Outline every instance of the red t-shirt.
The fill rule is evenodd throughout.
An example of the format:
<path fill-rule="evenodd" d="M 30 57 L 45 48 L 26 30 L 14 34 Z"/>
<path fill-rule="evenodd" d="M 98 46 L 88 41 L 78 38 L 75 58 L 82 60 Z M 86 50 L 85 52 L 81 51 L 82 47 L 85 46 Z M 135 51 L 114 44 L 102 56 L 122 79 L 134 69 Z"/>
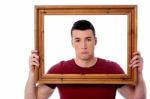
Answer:
<path fill-rule="evenodd" d="M 103 84 L 55 84 L 57 85 L 52 84 L 48 84 L 49 87 L 53 88 L 57 87 L 59 91 L 60 97 L 60 99 L 115 99 L 116 91 L 117 88 L 121 86 L 120 85 L 110 84 L 107 85 Z M 59 63 L 55 65 L 51 68 L 49 69 L 48 73 L 57 74 L 123 74 L 124 72 L 118 64 L 114 62 L 103 59 L 98 58 L 96 64 L 93 66 L 89 68 L 84 68 L 80 67 L 75 63 L 74 59 L 73 59 L 66 61 L 62 61 Z"/>

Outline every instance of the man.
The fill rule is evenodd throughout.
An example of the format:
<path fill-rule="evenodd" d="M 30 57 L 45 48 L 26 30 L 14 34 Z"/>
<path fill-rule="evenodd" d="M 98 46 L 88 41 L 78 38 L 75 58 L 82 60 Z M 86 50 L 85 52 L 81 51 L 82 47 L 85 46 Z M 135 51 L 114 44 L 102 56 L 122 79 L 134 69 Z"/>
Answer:
<path fill-rule="evenodd" d="M 34 66 L 39 66 L 39 59 L 38 52 L 37 50 L 33 50 L 29 60 L 30 71 L 29 72 L 29 77 L 26 85 L 25 92 L 25 99 L 48 99 L 48 98 L 53 92 L 56 86 L 57 87 L 58 87 L 61 99 L 115 99 L 116 91 L 117 90 L 127 99 L 146 99 L 146 92 L 145 83 L 143 79 L 142 71 L 143 65 L 143 60 L 139 52 L 132 53 L 134 54 L 134 56 L 131 60 L 130 67 L 134 69 L 134 68 L 138 68 L 138 80 L 136 86 L 126 85 L 112 85 L 92 84 L 88 85 L 84 84 L 85 85 L 79 84 L 65 84 L 47 84 L 49 85 L 42 84 L 36 85 L 34 81 L 35 76 L 34 73 Z M 58 63 L 51 68 L 49 69 L 48 73 L 61 73 L 68 74 L 70 73 L 75 74 L 88 73 L 94 74 L 98 73 L 105 74 L 120 74 L 124 73 L 123 71 L 117 63 L 103 59 L 95 57 L 94 54 L 94 50 L 95 46 L 97 43 L 97 39 L 95 35 L 95 30 L 93 26 L 89 21 L 85 20 L 80 20 L 76 22 L 75 22 L 71 30 L 72 46 L 74 47 L 76 56 L 75 58 L 67 61 L 62 61 Z"/>

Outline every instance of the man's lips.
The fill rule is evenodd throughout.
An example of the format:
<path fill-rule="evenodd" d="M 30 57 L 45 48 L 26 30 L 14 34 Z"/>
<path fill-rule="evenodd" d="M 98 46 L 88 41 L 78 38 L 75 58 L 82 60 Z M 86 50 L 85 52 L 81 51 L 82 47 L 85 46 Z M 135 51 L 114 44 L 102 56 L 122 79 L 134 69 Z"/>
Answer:
<path fill-rule="evenodd" d="M 88 52 L 81 52 L 81 54 L 88 54 Z"/>

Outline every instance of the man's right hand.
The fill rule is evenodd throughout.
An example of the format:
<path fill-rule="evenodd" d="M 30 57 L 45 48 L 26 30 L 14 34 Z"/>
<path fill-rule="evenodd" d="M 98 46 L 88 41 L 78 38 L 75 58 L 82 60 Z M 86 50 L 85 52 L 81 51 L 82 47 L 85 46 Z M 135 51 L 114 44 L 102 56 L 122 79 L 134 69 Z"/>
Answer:
<path fill-rule="evenodd" d="M 39 98 L 37 98 L 37 88 L 39 87 L 36 86 L 35 75 L 36 77 L 35 72 L 35 68 L 38 67 L 39 67 L 39 60 L 38 51 L 37 50 L 33 50 L 32 49 L 31 54 L 29 57 L 29 74 L 28 79 L 26 83 L 25 90 L 25 98 L 24 99 L 39 99 Z M 44 99 L 45 98 L 41 98 L 40 99 Z"/>
<path fill-rule="evenodd" d="M 37 50 L 33 50 L 32 49 L 31 54 L 29 58 L 29 66 L 30 72 L 34 72 L 36 67 L 39 67 L 39 60 L 38 51 Z"/>

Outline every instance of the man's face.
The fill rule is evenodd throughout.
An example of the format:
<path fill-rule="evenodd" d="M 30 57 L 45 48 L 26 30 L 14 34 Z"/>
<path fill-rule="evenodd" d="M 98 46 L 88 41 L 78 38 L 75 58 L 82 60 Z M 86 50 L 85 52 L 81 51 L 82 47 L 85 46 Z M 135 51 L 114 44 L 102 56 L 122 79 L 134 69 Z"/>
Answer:
<path fill-rule="evenodd" d="M 93 57 L 94 55 L 94 49 L 97 41 L 93 34 L 93 31 L 89 29 L 85 30 L 73 30 L 72 33 L 72 45 L 75 49 L 76 54 L 76 58 L 84 60 L 87 60 Z"/>

